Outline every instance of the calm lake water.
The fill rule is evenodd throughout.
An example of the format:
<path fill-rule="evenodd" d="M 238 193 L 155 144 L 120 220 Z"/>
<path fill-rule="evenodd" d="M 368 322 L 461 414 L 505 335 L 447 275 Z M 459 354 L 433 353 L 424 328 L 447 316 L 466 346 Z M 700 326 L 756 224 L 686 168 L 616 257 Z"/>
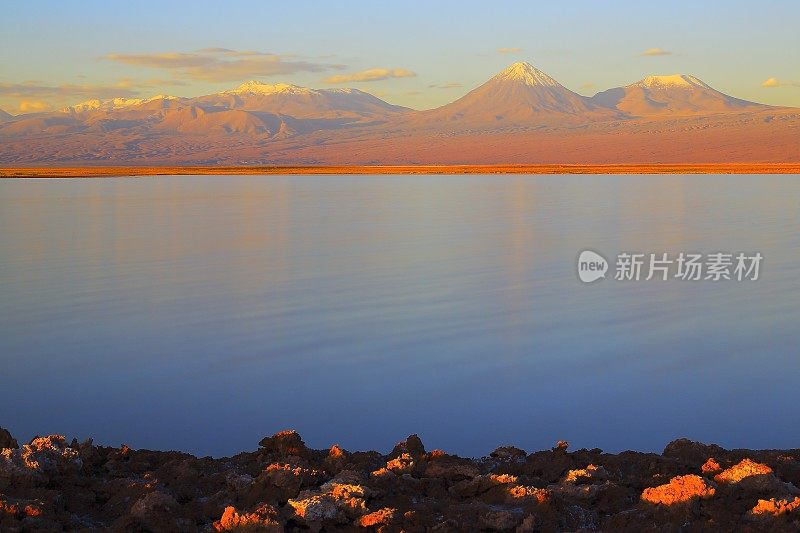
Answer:
<path fill-rule="evenodd" d="M 668 441 L 682 436 L 732 447 L 785 448 L 800 446 L 800 218 L 800 178 L 793 176 L 189 176 L 115 179 L 0 181 L 0 424 L 23 440 L 37 434 L 61 433 L 102 443 L 223 455 L 256 448 L 259 438 L 285 428 L 297 428 L 310 446 L 386 450 L 409 433 L 419 433 L 427 446 L 468 455 L 484 455 L 503 443 L 530 450 L 548 448 L 561 438 L 578 447 L 660 451 Z M 586 286 L 576 279 L 576 256 L 586 247 L 613 259 L 619 251 L 666 252 L 760 251 L 765 259 L 757 282 L 601 281 Z"/>

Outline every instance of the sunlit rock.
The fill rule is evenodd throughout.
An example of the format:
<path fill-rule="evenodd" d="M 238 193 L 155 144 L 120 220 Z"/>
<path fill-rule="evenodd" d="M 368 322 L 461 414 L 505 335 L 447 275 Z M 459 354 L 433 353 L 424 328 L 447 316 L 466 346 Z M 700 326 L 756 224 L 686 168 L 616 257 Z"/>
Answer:
<path fill-rule="evenodd" d="M 43 506 L 39 501 L 27 500 L 14 500 L 6 499 L 0 493 L 0 531 L 8 531 L 47 530 L 48 527 L 57 526 L 57 524 L 47 520 L 42 520 L 45 513 Z"/>
<path fill-rule="evenodd" d="M 645 489 L 641 495 L 641 499 L 646 502 L 653 504 L 667 505 L 667 506 L 684 503 L 699 499 L 706 499 L 714 496 L 716 489 L 703 478 L 696 475 L 686 475 L 672 478 L 669 483 L 655 487 Z"/>
<path fill-rule="evenodd" d="M 400 515 L 397 509 L 386 507 L 360 517 L 358 521 L 358 525 L 365 528 L 377 528 L 394 524 Z"/>
<path fill-rule="evenodd" d="M 287 502 L 294 512 L 295 516 L 308 523 L 316 522 L 326 520 L 334 520 L 341 517 L 341 513 L 337 504 L 332 497 L 326 494 L 315 494 L 295 499 L 291 499 Z"/>
<path fill-rule="evenodd" d="M 357 474 L 349 473 L 344 476 L 329 481 L 321 485 L 317 491 L 303 491 L 295 498 L 288 500 L 288 505 L 296 517 L 315 527 L 320 524 L 314 524 L 321 521 L 332 521 L 353 520 L 368 513 L 366 499 L 373 495 L 373 491 L 363 485 L 346 482 L 356 480 Z"/>
<path fill-rule="evenodd" d="M 704 474 L 714 474 L 719 472 L 723 469 L 716 460 L 711 456 L 701 467 L 701 472 Z"/>
<path fill-rule="evenodd" d="M 552 492 L 548 489 L 522 485 L 509 485 L 506 489 L 510 502 L 513 503 L 531 501 L 541 504 L 548 502 L 551 498 Z"/>
<path fill-rule="evenodd" d="M 796 497 L 792 499 L 782 499 L 770 498 L 769 500 L 759 499 L 757 505 L 750 511 L 753 516 L 777 516 L 800 511 L 800 497 Z"/>
<path fill-rule="evenodd" d="M 17 483 L 32 484 L 44 484 L 52 475 L 61 475 L 74 474 L 81 468 L 82 464 L 78 451 L 67 446 L 64 437 L 59 435 L 34 438 L 30 444 L 24 445 L 20 449 L 8 448 L 0 449 L 0 490 L 5 485 Z"/>
<path fill-rule="evenodd" d="M 715 476 L 714 480 L 721 483 L 738 483 L 748 477 L 773 474 L 773 470 L 769 466 L 755 462 L 749 459 L 745 459 L 730 468 L 724 470 Z"/>
<path fill-rule="evenodd" d="M 221 518 L 213 523 L 213 527 L 215 531 L 261 532 L 270 533 L 282 533 L 284 529 L 278 518 L 278 512 L 271 506 L 267 504 L 263 504 L 252 512 L 248 513 L 238 513 L 235 507 L 231 506 L 226 507 Z"/>
<path fill-rule="evenodd" d="M 597 466 L 593 464 L 589 464 L 585 468 L 569 470 L 564 481 L 568 483 L 587 483 L 607 479 L 608 475 L 605 469 L 601 466 Z"/>
<path fill-rule="evenodd" d="M 386 468 L 387 469 L 397 474 L 410 473 L 416 468 L 416 462 L 412 456 L 408 453 L 404 452 L 396 457 L 387 461 Z"/>
<path fill-rule="evenodd" d="M 254 480 L 250 488 L 243 493 L 244 501 L 247 505 L 254 505 L 258 502 L 279 500 L 283 501 L 296 497 L 303 488 L 309 488 L 317 485 L 326 477 L 323 471 L 294 464 L 279 462 L 268 464 Z"/>
<path fill-rule="evenodd" d="M 344 531 L 370 530 L 385 533 L 404 531 L 654 531 L 703 531 L 711 525 L 718 531 L 793 531 L 800 517 L 797 489 L 790 483 L 800 481 L 800 457 L 797 450 L 735 451 L 711 455 L 707 446 L 687 441 L 673 447 L 673 453 L 687 453 L 692 459 L 634 452 L 615 454 L 590 449 L 533 452 L 520 462 L 524 452 L 506 446 L 481 459 L 463 458 L 440 451 L 426 453 L 409 438 L 393 457 L 377 452 L 347 452 L 336 446 L 323 451 L 299 448 L 300 437 L 290 432 L 267 438 L 261 449 L 224 458 L 195 458 L 188 454 L 96 446 L 90 442 L 67 444 L 60 436 L 38 438 L 19 449 L 5 448 L 0 459 L 0 531 L 102 530 L 107 531 Z M 332 468 L 331 462 L 347 457 L 345 468 Z M 722 477 L 719 483 L 709 479 L 714 473 Z"/>
<path fill-rule="evenodd" d="M 343 470 L 347 465 L 351 458 L 351 454 L 337 445 L 333 445 L 330 449 L 326 458 L 325 459 L 326 466 L 333 471 Z"/>

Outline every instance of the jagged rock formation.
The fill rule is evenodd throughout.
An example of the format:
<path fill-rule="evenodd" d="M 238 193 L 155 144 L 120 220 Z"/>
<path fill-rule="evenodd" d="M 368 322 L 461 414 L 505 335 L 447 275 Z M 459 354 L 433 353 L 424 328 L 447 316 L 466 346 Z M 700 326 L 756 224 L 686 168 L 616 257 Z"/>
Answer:
<path fill-rule="evenodd" d="M 219 459 L 194 457 L 189 454 L 105 447 L 54 436 L 38 438 L 20 448 L 4 447 L 0 455 L 0 531 L 86 530 L 191 532 L 200 531 L 380 531 L 384 532 L 465 531 L 587 531 L 698 530 L 797 531 L 800 526 L 800 450 L 776 451 L 726 450 L 685 440 L 671 442 L 662 455 L 632 452 L 607 454 L 598 449 L 570 451 L 564 442 L 550 450 L 531 453 L 507 445 L 480 459 L 463 458 L 438 450 L 427 451 L 416 434 L 399 443 L 387 456 L 377 452 L 349 452 L 336 445 L 327 450 L 309 450 L 295 431 L 283 431 L 261 441 L 259 450 Z M 711 461 L 724 470 L 716 476 L 708 466 Z M 15 444 L 2 429 L 3 446 Z"/>

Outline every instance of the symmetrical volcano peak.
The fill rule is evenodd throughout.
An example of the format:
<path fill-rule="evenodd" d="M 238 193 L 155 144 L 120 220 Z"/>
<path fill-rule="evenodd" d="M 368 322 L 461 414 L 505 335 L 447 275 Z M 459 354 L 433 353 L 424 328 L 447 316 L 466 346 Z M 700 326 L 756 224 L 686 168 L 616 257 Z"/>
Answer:
<path fill-rule="evenodd" d="M 461 124 L 470 128 L 477 127 L 532 126 L 580 123 L 598 119 L 616 117 L 618 112 L 597 106 L 587 98 L 567 89 L 550 76 L 525 61 L 513 64 L 462 98 L 442 107 L 421 114 L 419 121 L 427 124 L 438 123 Z"/>
<path fill-rule="evenodd" d="M 534 86 L 538 85 L 542 86 L 559 87 L 560 85 L 556 80 L 527 62 L 517 62 L 502 71 L 493 78 L 497 80 L 519 81 L 529 86 Z"/>

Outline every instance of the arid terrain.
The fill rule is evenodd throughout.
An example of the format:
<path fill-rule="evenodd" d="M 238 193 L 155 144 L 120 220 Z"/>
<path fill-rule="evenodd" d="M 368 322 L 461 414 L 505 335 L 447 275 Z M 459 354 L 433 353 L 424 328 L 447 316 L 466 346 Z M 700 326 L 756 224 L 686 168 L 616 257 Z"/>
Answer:
<path fill-rule="evenodd" d="M 94 445 L 91 441 L 69 443 L 61 436 L 38 437 L 20 447 L 9 433 L 0 427 L 0 531 L 110 530 L 115 531 L 527 531 L 798 531 L 800 524 L 800 450 L 728 450 L 683 439 L 669 443 L 662 454 L 630 452 L 610 454 L 598 449 L 570 451 L 568 443 L 559 441 L 553 449 L 531 453 L 506 445 L 479 459 L 462 458 L 439 450 L 427 450 L 415 434 L 397 444 L 390 453 L 347 451 L 336 445 L 326 450 L 309 450 L 295 431 L 284 431 L 263 439 L 257 450 L 226 458 L 198 458 L 185 453 L 135 450 L 124 445 L 114 448 Z"/>
<path fill-rule="evenodd" d="M 161 95 L 146 99 L 91 100 L 56 111 L 0 116 L 0 165 L 7 167 L 111 165 L 121 166 L 412 165 L 543 165 L 800 163 L 800 109 L 769 106 L 730 97 L 689 75 L 650 76 L 627 86 L 609 89 L 590 97 L 578 95 L 528 63 L 515 63 L 460 99 L 433 110 L 418 111 L 392 105 L 358 89 L 317 89 L 252 81 L 220 93 L 191 98 Z"/>
<path fill-rule="evenodd" d="M 640 164 L 618 165 L 408 165 L 402 166 L 380 165 L 348 166 L 189 166 L 163 167 L 141 166 L 120 167 L 114 166 L 60 167 L 20 167 L 0 168 L 0 178 L 85 178 L 174 175 L 327 175 L 357 174 L 380 175 L 424 174 L 428 175 L 451 174 L 795 174 L 800 173 L 800 163 L 767 163 L 759 164 L 731 163 L 727 164 Z"/>

